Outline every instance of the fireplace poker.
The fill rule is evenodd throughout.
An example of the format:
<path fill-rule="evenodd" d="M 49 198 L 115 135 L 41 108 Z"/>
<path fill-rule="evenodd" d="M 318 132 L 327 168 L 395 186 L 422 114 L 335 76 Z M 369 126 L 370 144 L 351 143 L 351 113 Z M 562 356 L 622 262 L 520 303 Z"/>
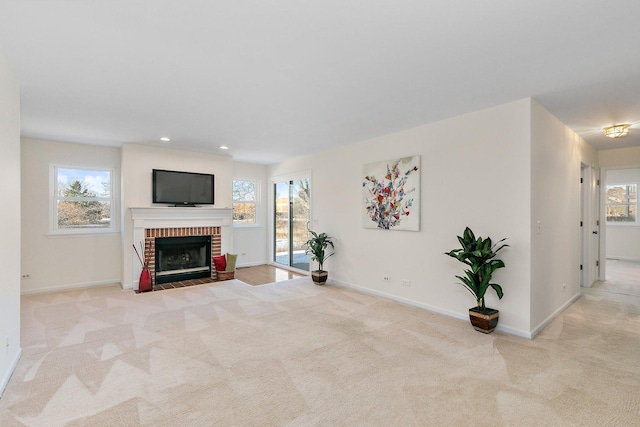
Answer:
<path fill-rule="evenodd" d="M 136 247 L 134 243 L 133 245 L 132 245 L 137 256 L 143 267 L 145 266 L 145 264 L 142 259 L 138 252 Z"/>

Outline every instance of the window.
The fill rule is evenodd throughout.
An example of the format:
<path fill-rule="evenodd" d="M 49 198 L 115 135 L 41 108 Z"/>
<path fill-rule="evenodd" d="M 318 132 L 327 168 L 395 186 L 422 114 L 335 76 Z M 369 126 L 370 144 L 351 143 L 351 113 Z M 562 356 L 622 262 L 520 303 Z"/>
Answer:
<path fill-rule="evenodd" d="M 619 185 L 606 186 L 606 221 L 609 223 L 636 223 L 637 213 L 637 184 L 623 184 Z"/>
<path fill-rule="evenodd" d="M 117 231 L 113 213 L 116 212 L 115 208 L 113 190 L 113 170 L 75 168 L 59 166 L 52 166 L 52 210 L 51 232 L 57 234 L 112 232 Z"/>
<path fill-rule="evenodd" d="M 253 180 L 233 180 L 233 221 L 234 225 L 253 225 L 257 224 L 257 209 L 258 195 L 257 190 L 258 188 L 257 181 Z"/>

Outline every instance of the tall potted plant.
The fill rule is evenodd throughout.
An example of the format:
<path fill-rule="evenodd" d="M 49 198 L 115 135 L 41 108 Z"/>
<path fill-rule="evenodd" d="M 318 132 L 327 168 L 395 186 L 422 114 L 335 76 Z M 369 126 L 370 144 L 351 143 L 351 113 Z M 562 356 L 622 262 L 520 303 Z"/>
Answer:
<path fill-rule="evenodd" d="M 475 329 L 481 332 L 488 333 L 492 332 L 497 325 L 499 317 L 499 311 L 485 306 L 485 293 L 489 287 L 494 289 L 499 299 L 503 298 L 503 290 L 499 284 L 491 283 L 493 273 L 498 269 L 505 267 L 504 261 L 495 258 L 498 252 L 509 245 L 501 243 L 507 239 L 502 239 L 494 244 L 490 238 L 476 237 L 470 228 L 466 227 L 462 236 L 457 237 L 461 247 L 445 253 L 470 267 L 464 270 L 465 276 L 456 276 L 467 290 L 473 294 L 477 302 L 477 306 L 469 309 L 470 320 Z"/>
<path fill-rule="evenodd" d="M 334 249 L 333 237 L 328 236 L 326 233 L 317 233 L 309 229 L 311 236 L 305 244 L 307 248 L 305 252 L 311 256 L 311 259 L 318 262 L 318 270 L 311 271 L 312 278 L 314 283 L 320 285 L 326 283 L 328 275 L 328 272 L 323 270 L 323 265 L 327 258 L 335 254 L 333 251 L 327 254 L 327 249 L 329 246 Z"/>

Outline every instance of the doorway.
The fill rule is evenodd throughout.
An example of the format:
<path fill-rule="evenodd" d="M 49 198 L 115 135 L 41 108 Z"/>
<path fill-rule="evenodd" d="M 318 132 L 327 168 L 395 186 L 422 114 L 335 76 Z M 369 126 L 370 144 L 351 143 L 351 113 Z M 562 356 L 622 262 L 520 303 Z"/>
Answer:
<path fill-rule="evenodd" d="M 640 166 L 631 168 L 609 169 L 605 171 L 603 194 L 604 194 L 605 228 L 605 260 L 604 281 L 600 287 L 614 292 L 640 295 L 640 220 L 637 214 L 637 191 L 640 184 Z"/>
<path fill-rule="evenodd" d="M 273 182 L 274 207 L 273 252 L 273 260 L 275 264 L 286 266 L 305 271 L 309 271 L 309 256 L 305 251 L 305 243 L 308 239 L 308 230 L 310 218 L 310 179 L 307 175 L 293 179 L 280 179 Z"/>

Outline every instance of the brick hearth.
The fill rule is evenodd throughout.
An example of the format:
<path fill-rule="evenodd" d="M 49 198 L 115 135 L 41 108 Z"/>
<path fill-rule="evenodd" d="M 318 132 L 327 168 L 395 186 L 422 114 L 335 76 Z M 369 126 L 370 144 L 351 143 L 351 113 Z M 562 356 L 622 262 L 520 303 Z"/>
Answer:
<path fill-rule="evenodd" d="M 153 285 L 156 286 L 155 273 L 155 238 L 176 237 L 207 236 L 211 236 L 211 255 L 212 257 L 221 255 L 221 227 L 173 227 L 171 228 L 155 228 L 145 229 L 145 243 L 144 256 L 147 261 L 151 276 Z M 217 273 L 213 262 L 211 262 L 211 274 L 212 280 L 217 280 Z"/>

